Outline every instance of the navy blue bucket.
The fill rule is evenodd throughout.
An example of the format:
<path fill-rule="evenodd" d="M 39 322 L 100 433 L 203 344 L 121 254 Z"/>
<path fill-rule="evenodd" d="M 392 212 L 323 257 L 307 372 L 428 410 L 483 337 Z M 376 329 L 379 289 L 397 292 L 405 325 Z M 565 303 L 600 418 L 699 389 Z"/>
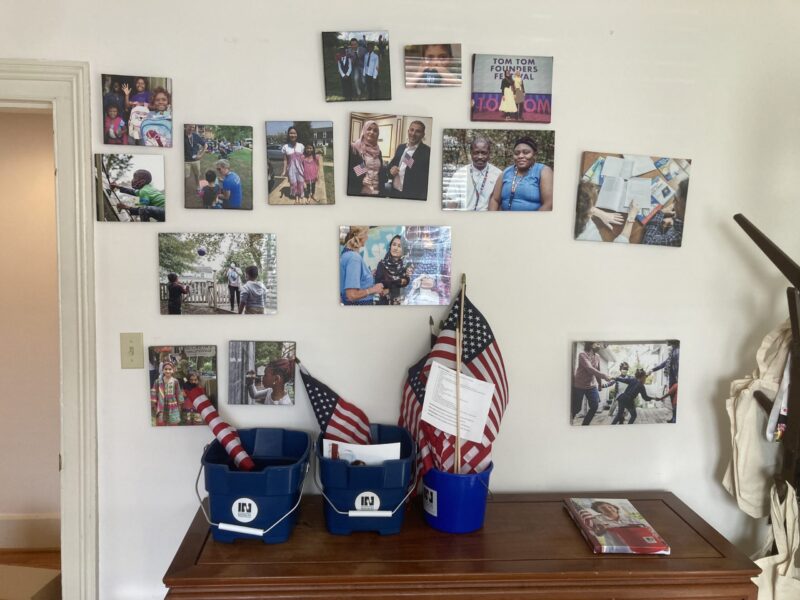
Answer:
<path fill-rule="evenodd" d="M 490 463 L 486 470 L 477 474 L 457 474 L 431 469 L 423 477 L 423 498 L 424 518 L 431 527 L 447 533 L 468 533 L 483 528 L 490 475 L 494 464 Z"/>
<path fill-rule="evenodd" d="M 205 486 L 209 495 L 210 519 L 214 541 L 231 542 L 239 538 L 252 539 L 259 536 L 266 543 L 279 543 L 287 540 L 296 522 L 304 478 L 308 468 L 311 437 L 305 432 L 274 428 L 255 428 L 238 430 L 242 445 L 255 462 L 256 468 L 249 472 L 237 470 L 221 443 L 217 439 L 205 449 L 201 463 L 205 470 Z"/>
<path fill-rule="evenodd" d="M 415 465 L 415 447 L 410 435 L 403 427 L 373 424 L 369 427 L 374 444 L 401 443 L 400 459 L 388 460 L 379 465 L 371 466 L 354 466 L 344 460 L 325 458 L 322 454 L 322 434 L 318 439 L 316 451 L 323 495 L 325 499 L 324 511 L 327 528 L 331 534 L 344 535 L 360 531 L 374 531 L 383 535 L 398 534 L 402 527 L 405 511 L 404 504 L 410 492 L 409 487 Z"/>

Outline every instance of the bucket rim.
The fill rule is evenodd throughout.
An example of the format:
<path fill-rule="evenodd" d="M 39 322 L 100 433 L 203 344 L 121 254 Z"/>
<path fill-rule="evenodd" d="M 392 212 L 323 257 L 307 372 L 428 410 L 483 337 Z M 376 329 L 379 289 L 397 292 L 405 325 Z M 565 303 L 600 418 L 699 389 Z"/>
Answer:
<path fill-rule="evenodd" d="M 293 429 L 270 427 L 253 427 L 247 428 L 237 429 L 237 432 L 258 430 L 275 431 L 281 431 L 296 434 L 301 434 L 306 437 L 307 443 L 302 454 L 287 465 L 269 465 L 260 470 L 248 471 L 242 471 L 236 468 L 232 468 L 227 459 L 225 463 L 208 461 L 207 457 L 213 446 L 216 445 L 222 446 L 221 442 L 216 438 L 207 444 L 204 448 L 201 458 L 201 464 L 205 467 L 210 465 L 219 468 L 224 468 L 231 474 L 251 475 L 264 472 L 268 470 L 273 472 L 283 470 L 291 470 L 310 462 L 312 448 L 315 444 L 313 435 L 306 431 Z M 255 459 L 261 459 L 265 457 L 255 456 L 252 457 Z M 280 458 L 294 458 L 289 456 Z M 267 457 L 265 458 L 278 458 L 276 457 Z"/>
<path fill-rule="evenodd" d="M 431 467 L 424 477 L 433 470 L 440 474 L 446 476 L 456 478 L 474 478 L 479 477 L 486 474 L 490 474 L 493 469 L 493 461 L 489 463 L 489 464 L 485 470 L 478 473 L 454 473 L 447 471 L 443 471 L 435 467 Z"/>

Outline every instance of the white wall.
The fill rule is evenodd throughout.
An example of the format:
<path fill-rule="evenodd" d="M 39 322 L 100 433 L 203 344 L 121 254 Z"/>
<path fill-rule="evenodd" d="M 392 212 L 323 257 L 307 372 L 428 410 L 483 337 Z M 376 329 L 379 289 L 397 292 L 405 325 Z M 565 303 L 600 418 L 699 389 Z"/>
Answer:
<path fill-rule="evenodd" d="M 0 348 L 0 381 L 4 382 L 0 405 L 4 433 L 0 438 L 0 483 L 0 547 L 57 547 L 59 542 L 59 396 L 58 307 L 55 200 L 52 114 L 44 111 L 34 113 L 0 108 L 0 181 L 4 189 L 2 205 L 2 234 L 0 238 L 0 329 L 3 333 Z"/>
<path fill-rule="evenodd" d="M 677 1 L 645 5 L 625 0 L 546 2 L 507 0 L 501 5 L 451 1 L 365 2 L 266 3 L 261 1 L 169 3 L 142 0 L 129 10 L 88 0 L 59 3 L 31 0 L 13 5 L 5 19 L 14 25 L 0 39 L 0 57 L 87 60 L 92 70 L 95 151 L 103 150 L 99 121 L 101 72 L 173 76 L 175 121 L 254 125 L 255 166 L 265 165 L 263 121 L 286 119 L 334 119 L 337 150 L 343 149 L 350 109 L 434 116 L 431 198 L 426 204 L 345 197 L 343 152 L 338 152 L 336 207 L 266 207 L 264 172 L 254 180 L 255 211 L 220 215 L 182 209 L 182 149 L 166 150 L 169 223 L 162 225 L 96 225 L 98 325 L 101 597 L 108 598 L 161 597 L 161 579 L 196 509 L 192 487 L 202 448 L 211 436 L 202 428 L 168 430 L 149 427 L 146 371 L 120 371 L 117 340 L 120 331 L 144 331 L 146 344 L 216 343 L 224 365 L 229 339 L 290 339 L 312 372 L 364 408 L 375 422 L 395 421 L 405 369 L 426 349 L 428 315 L 445 313 L 422 308 L 354 309 L 337 306 L 336 238 L 339 224 L 452 224 L 454 273 L 468 272 L 471 298 L 488 316 L 504 352 L 513 396 L 495 451 L 494 490 L 599 490 L 661 488 L 671 490 L 748 552 L 761 528 L 738 511 L 719 483 L 729 453 L 724 401 L 730 379 L 749 372 L 759 337 L 783 316 L 783 280 L 731 221 L 734 212 L 744 211 L 792 255 L 800 256 L 794 207 L 800 131 L 796 108 L 800 51 L 793 34 L 800 12 L 795 2 Z M 442 213 L 439 208 L 441 128 L 469 126 L 468 89 L 407 90 L 401 85 L 403 43 L 462 42 L 464 54 L 496 52 L 555 56 L 553 122 L 556 135 L 555 206 L 553 213 L 515 216 Z M 263 318 L 159 317 L 156 293 L 156 238 L 159 231 L 255 231 L 277 232 L 279 243 L 279 315 Z M 573 243 L 574 201 L 580 157 L 583 150 L 619 151 L 693 158 L 687 225 L 682 249 Z M 667 337 L 682 340 L 681 416 L 677 425 L 577 429 L 568 425 L 570 342 L 585 339 L 654 339 Z M 359 27 L 388 28 L 392 45 L 393 99 L 390 103 L 325 104 L 319 31 Z M 302 393 L 296 406 L 285 411 L 223 406 L 223 414 L 238 426 L 279 425 L 315 430 L 314 416 Z M 129 13 L 154 28 L 148 35 Z M 219 389 L 228 385 L 223 369 Z"/>

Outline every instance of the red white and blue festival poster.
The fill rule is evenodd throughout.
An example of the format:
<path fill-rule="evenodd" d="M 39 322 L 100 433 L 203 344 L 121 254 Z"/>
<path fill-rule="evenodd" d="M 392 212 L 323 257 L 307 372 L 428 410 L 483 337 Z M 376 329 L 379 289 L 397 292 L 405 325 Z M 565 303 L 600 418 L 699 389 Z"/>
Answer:
<path fill-rule="evenodd" d="M 475 54 L 473 58 L 472 71 L 473 88 L 471 99 L 471 121 L 516 121 L 532 123 L 551 123 L 553 57 L 547 57 Z"/>

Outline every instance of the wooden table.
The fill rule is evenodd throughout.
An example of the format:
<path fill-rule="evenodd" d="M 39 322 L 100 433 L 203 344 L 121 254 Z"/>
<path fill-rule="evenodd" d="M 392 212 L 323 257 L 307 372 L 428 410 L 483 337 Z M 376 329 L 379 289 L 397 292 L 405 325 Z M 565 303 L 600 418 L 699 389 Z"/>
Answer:
<path fill-rule="evenodd" d="M 718 599 L 755 600 L 758 591 L 750 579 L 759 572 L 759 568 L 670 492 L 569 493 L 573 496 L 628 497 L 672 548 L 671 556 L 594 555 L 561 504 L 564 494 L 495 494 L 488 504 L 484 529 L 471 534 L 449 536 L 425 525 L 418 501 L 407 512 L 402 533 L 393 537 L 363 532 L 344 537 L 327 534 L 319 495 L 303 499 L 299 521 L 288 542 L 269 546 L 258 540 L 239 540 L 231 545 L 214 542 L 199 510 L 163 580 L 171 598 L 209 599 L 214 598 L 263 598 L 335 600 L 410 598 L 477 600 L 525 600 L 666 599 L 699 600 Z"/>

